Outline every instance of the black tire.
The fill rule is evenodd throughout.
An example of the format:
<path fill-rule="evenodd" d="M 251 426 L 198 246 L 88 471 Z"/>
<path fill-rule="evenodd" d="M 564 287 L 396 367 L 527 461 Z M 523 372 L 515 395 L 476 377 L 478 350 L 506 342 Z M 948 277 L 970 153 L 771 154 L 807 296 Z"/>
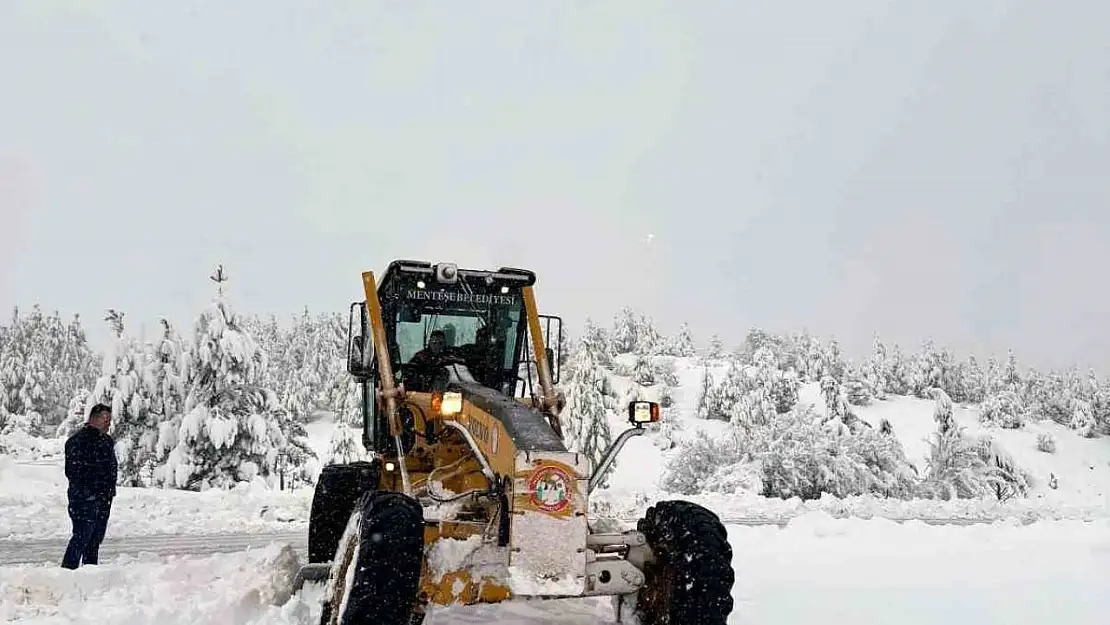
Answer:
<path fill-rule="evenodd" d="M 726 531 L 718 516 L 702 506 L 687 501 L 663 501 L 649 508 L 644 518 L 638 522 L 638 530 L 643 533 L 654 555 L 654 561 L 645 566 L 645 583 L 636 598 L 634 611 L 641 625 L 725 625 L 734 607 L 731 591 L 734 581 L 732 554 Z"/>
<path fill-rule="evenodd" d="M 424 542 L 424 525 L 422 508 L 416 500 L 401 493 L 385 491 L 367 492 L 358 503 L 356 524 L 350 527 L 353 538 L 353 558 L 348 560 L 340 555 L 332 572 L 333 580 L 339 580 L 342 587 L 348 576 L 350 567 L 354 567 L 350 588 L 341 588 L 336 597 L 328 597 L 320 623 L 392 625 L 411 625 L 415 616 L 421 615 L 416 611 L 422 566 Z"/>
<path fill-rule="evenodd" d="M 323 468 L 314 492 L 310 514 L 308 545 L 308 559 L 310 563 L 322 563 L 332 560 L 341 536 L 360 496 L 364 493 L 378 488 L 380 466 L 377 460 L 339 465 L 328 465 Z"/>

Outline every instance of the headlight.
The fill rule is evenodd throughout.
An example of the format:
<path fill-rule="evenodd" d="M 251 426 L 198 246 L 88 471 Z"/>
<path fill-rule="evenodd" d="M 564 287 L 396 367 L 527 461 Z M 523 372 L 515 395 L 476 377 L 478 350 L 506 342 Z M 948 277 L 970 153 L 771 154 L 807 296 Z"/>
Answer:
<path fill-rule="evenodd" d="M 648 401 L 631 401 L 628 406 L 629 420 L 631 424 L 637 427 L 641 427 L 645 424 L 657 422 L 660 420 L 659 403 Z"/>
<path fill-rule="evenodd" d="M 458 414 L 462 411 L 462 394 L 459 392 L 447 392 L 443 394 L 439 409 L 440 414 L 446 416 Z"/>

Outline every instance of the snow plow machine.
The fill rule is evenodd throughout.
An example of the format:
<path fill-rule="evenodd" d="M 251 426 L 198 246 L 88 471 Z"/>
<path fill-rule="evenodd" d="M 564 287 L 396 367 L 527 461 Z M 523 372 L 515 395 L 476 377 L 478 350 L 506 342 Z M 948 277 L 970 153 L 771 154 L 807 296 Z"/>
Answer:
<path fill-rule="evenodd" d="M 556 390 L 561 319 L 537 313 L 533 272 L 521 269 L 465 270 L 451 263 L 392 261 L 378 283 L 373 272 L 362 273 L 365 300 L 351 304 L 346 367 L 361 388 L 364 446 L 370 460 L 325 466 L 319 478 L 311 505 L 307 564 L 297 572 L 294 593 L 307 582 L 323 583 L 322 625 L 418 625 L 431 606 L 490 604 L 513 600 L 611 596 L 617 622 L 647 625 L 724 625 L 733 608 L 731 551 L 723 525 L 713 512 L 687 501 L 662 501 L 651 506 L 634 530 L 602 532 L 588 517 L 590 493 L 601 483 L 624 444 L 661 418 L 658 403 L 637 401 L 628 404 L 629 427 L 614 441 L 597 466 L 565 447 L 560 419 L 565 398 Z"/>

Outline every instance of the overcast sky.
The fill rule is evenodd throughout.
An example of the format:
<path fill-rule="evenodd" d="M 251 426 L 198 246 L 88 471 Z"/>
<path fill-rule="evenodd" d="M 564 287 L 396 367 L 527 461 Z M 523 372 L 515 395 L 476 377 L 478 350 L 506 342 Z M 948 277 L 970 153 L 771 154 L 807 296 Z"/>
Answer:
<path fill-rule="evenodd" d="M 623 303 L 649 314 L 668 332 L 688 320 L 700 341 L 713 332 L 736 343 L 750 326 L 837 336 L 849 351 L 868 350 L 874 331 L 911 349 L 928 336 L 963 353 L 1015 352 L 1030 364 L 1110 367 L 1110 3 L 1091 1 L 895 0 L 692 2 L 677 1 L 335 2 L 312 8 L 289 2 L 89 3 L 9 0 L 0 5 L 0 305 L 5 323 L 14 304 L 81 313 L 98 343 L 106 336 L 103 309 L 116 306 L 151 333 L 163 313 L 187 330 L 212 293 L 211 269 L 224 262 L 234 305 L 246 312 L 342 309 L 361 296 L 359 273 L 401 258 L 456 261 L 469 266 L 514 265 L 537 270 L 540 308 L 563 315 L 576 330 L 587 314 L 606 324 Z"/>

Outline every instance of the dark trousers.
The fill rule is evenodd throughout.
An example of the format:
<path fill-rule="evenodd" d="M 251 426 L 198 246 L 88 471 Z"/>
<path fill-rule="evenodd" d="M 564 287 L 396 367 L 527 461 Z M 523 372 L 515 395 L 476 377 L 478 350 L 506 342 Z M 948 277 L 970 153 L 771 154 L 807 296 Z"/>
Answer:
<path fill-rule="evenodd" d="M 75 570 L 81 563 L 92 565 L 98 564 L 99 548 L 104 537 L 111 509 L 111 500 L 95 500 L 78 501 L 70 500 L 68 510 L 73 526 L 73 532 L 62 562 L 62 567 Z"/>

